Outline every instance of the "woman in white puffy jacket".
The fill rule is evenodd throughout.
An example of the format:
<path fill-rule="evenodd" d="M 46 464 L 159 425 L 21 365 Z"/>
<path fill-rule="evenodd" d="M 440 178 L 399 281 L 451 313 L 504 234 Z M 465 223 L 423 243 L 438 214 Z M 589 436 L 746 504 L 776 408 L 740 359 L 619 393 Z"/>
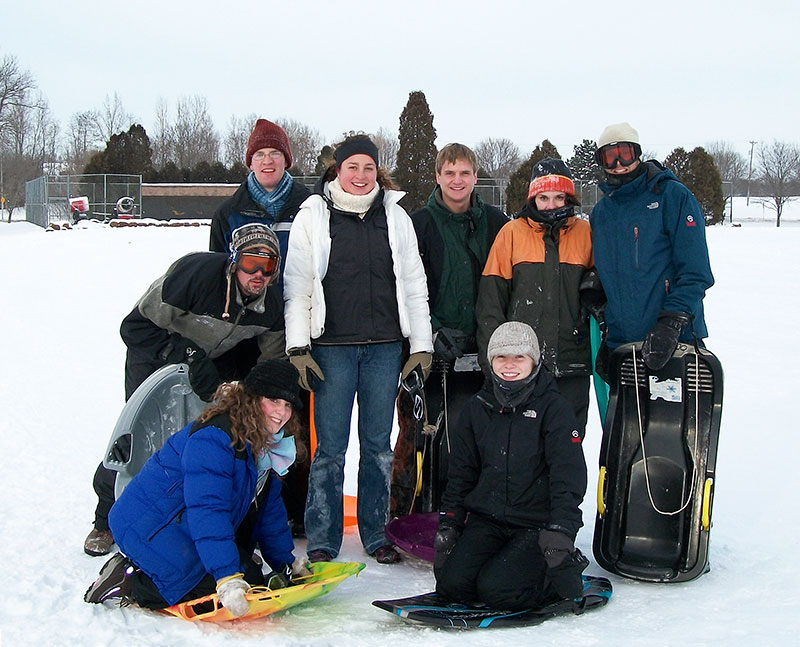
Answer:
<path fill-rule="evenodd" d="M 384 531 L 388 518 L 392 455 L 390 437 L 398 382 L 418 366 L 426 377 L 431 363 L 432 337 L 425 275 L 411 221 L 398 202 L 405 194 L 393 189 L 390 178 L 378 166 L 378 147 L 365 135 L 354 135 L 337 145 L 334 162 L 321 178 L 315 193 L 304 202 L 294 221 L 289 241 L 284 281 L 287 354 L 300 373 L 300 385 L 314 392 L 314 421 L 318 442 L 310 472 L 305 524 L 309 561 L 328 561 L 339 555 L 343 530 L 342 486 L 354 397 L 358 398 L 360 459 L 358 477 L 358 525 L 363 548 L 380 563 L 396 563 L 401 557 L 386 540 Z"/>

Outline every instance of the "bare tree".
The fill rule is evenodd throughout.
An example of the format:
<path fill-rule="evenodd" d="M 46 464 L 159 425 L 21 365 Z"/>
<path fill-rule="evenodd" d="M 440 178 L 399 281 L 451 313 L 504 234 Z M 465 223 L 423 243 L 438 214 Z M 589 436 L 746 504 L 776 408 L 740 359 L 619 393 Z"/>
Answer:
<path fill-rule="evenodd" d="M 174 145 L 174 129 L 170 122 L 169 115 L 169 110 L 167 101 L 160 96 L 156 104 L 155 115 L 155 127 L 153 135 L 150 139 L 151 143 L 153 166 L 157 169 L 162 169 L 168 162 L 173 161 Z"/>
<path fill-rule="evenodd" d="M 130 126 L 133 120 L 131 116 L 124 108 L 117 92 L 114 92 L 113 97 L 106 96 L 101 110 L 93 112 L 94 120 L 95 134 L 100 141 L 106 142 L 110 139 L 112 135 L 125 130 Z"/>
<path fill-rule="evenodd" d="M 223 142 L 223 158 L 226 165 L 230 167 L 237 163 L 244 163 L 249 136 L 258 118 L 254 112 L 241 119 L 235 115 L 231 117 L 228 125 L 228 129 Z"/>
<path fill-rule="evenodd" d="M 219 138 L 208 110 L 207 98 L 199 95 L 191 97 L 183 97 L 178 100 L 174 128 L 174 162 L 181 168 L 191 168 L 201 161 L 205 161 L 211 164 L 218 160 L 219 152 Z"/>
<path fill-rule="evenodd" d="M 65 134 L 64 153 L 64 158 L 67 173 L 81 173 L 83 168 L 88 162 L 92 154 L 100 150 L 99 143 L 94 136 L 94 119 L 91 111 L 85 111 L 72 114 Z"/>
<path fill-rule="evenodd" d="M 397 134 L 385 128 L 381 127 L 374 135 L 371 135 L 373 141 L 378 148 L 379 154 L 379 165 L 391 171 L 395 170 L 400 143 Z"/>
<path fill-rule="evenodd" d="M 742 179 L 746 178 L 748 171 L 748 164 L 744 156 L 733 148 L 729 143 L 722 141 L 716 141 L 704 146 L 705 150 L 713 157 L 723 181 L 732 183 L 732 192 L 736 190 Z"/>
<path fill-rule="evenodd" d="M 776 211 L 776 226 L 779 227 L 783 208 L 786 202 L 793 198 L 791 189 L 794 182 L 800 175 L 800 150 L 797 145 L 779 141 L 774 141 L 769 145 L 763 144 L 759 147 L 758 156 L 761 172 L 760 179 L 768 197 L 767 205 Z"/>
<path fill-rule="evenodd" d="M 475 147 L 474 151 L 480 167 L 491 176 L 498 179 L 508 178 L 520 163 L 520 148 L 510 140 L 505 138 L 489 138 L 479 142 Z"/>
<path fill-rule="evenodd" d="M 21 108 L 31 108 L 36 107 L 31 101 L 30 92 L 37 86 L 29 72 L 20 69 L 15 56 L 4 56 L 0 64 L 0 144 L 9 120 L 14 112 Z"/>
<path fill-rule="evenodd" d="M 315 167 L 319 151 L 323 143 L 322 137 L 319 132 L 304 124 L 295 120 L 283 118 L 279 118 L 275 122 L 284 129 L 288 136 L 292 152 L 293 160 L 292 169 L 295 175 L 309 175 Z"/>

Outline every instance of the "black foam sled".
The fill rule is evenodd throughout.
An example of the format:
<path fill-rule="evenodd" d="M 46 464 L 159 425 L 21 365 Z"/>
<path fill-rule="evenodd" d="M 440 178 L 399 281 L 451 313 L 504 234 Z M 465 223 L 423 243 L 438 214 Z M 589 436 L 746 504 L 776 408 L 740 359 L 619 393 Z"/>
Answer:
<path fill-rule="evenodd" d="M 558 616 L 571 613 L 577 615 L 606 605 L 612 594 L 612 585 L 607 578 L 583 575 L 584 590 L 581 597 L 571 600 L 559 600 L 538 608 L 519 611 L 504 611 L 487 607 L 483 605 L 469 605 L 446 602 L 434 592 L 398 599 L 373 601 L 373 605 L 394 614 L 403 619 L 436 626 L 456 629 L 477 628 L 493 628 L 536 625 Z"/>
<path fill-rule="evenodd" d="M 707 571 L 715 470 L 722 406 L 723 374 L 719 360 L 707 349 L 681 343 L 664 368 L 656 372 L 648 371 L 641 358 L 641 344 L 627 344 L 617 348 L 611 356 L 609 370 L 610 394 L 601 447 L 593 553 L 600 566 L 613 573 L 639 580 L 658 582 L 678 582 L 692 580 Z"/>

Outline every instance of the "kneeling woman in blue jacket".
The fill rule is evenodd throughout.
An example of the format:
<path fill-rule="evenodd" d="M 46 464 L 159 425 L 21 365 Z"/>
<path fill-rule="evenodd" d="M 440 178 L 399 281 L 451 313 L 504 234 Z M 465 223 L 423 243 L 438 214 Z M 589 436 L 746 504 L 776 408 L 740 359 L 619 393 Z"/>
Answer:
<path fill-rule="evenodd" d="M 581 504 L 588 481 L 578 425 L 570 403 L 559 393 L 551 373 L 541 364 L 539 342 L 532 328 L 523 322 L 512 321 L 501 324 L 489 339 L 487 353 L 492 371 L 482 390 L 471 399 L 451 434 L 451 449 L 447 488 L 442 498 L 439 524 L 435 538 L 435 562 L 436 590 L 443 598 L 466 603 L 480 602 L 497 609 L 514 611 L 538 606 L 555 598 L 575 598 L 583 591 L 581 572 L 589 563 L 574 546 L 575 535 L 582 524 Z"/>
<path fill-rule="evenodd" d="M 283 475 L 295 458 L 295 442 L 291 434 L 296 425 L 294 409 L 300 407 L 297 370 L 287 361 L 269 360 L 258 363 L 241 383 L 224 383 L 217 391 L 214 401 L 197 419 L 170 438 L 133 479 L 112 508 L 108 521 L 121 552 L 109 559 L 85 597 L 87 602 L 101 602 L 110 598 L 127 598 L 146 608 L 157 609 L 217 592 L 221 603 L 236 617 L 246 614 L 249 607 L 245 595 L 250 586 L 265 584 L 261 567 L 251 559 L 256 545 L 270 567 L 276 571 L 286 586 L 292 575 L 293 543 L 277 475 Z"/>

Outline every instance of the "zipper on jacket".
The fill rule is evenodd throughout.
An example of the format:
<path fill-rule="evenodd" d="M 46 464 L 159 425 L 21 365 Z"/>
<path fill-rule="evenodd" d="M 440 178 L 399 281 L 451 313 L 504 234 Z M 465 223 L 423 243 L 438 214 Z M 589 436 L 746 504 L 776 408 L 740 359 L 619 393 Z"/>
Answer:
<path fill-rule="evenodd" d="M 639 229 L 636 224 L 633 228 L 634 255 L 634 267 L 639 270 Z"/>

